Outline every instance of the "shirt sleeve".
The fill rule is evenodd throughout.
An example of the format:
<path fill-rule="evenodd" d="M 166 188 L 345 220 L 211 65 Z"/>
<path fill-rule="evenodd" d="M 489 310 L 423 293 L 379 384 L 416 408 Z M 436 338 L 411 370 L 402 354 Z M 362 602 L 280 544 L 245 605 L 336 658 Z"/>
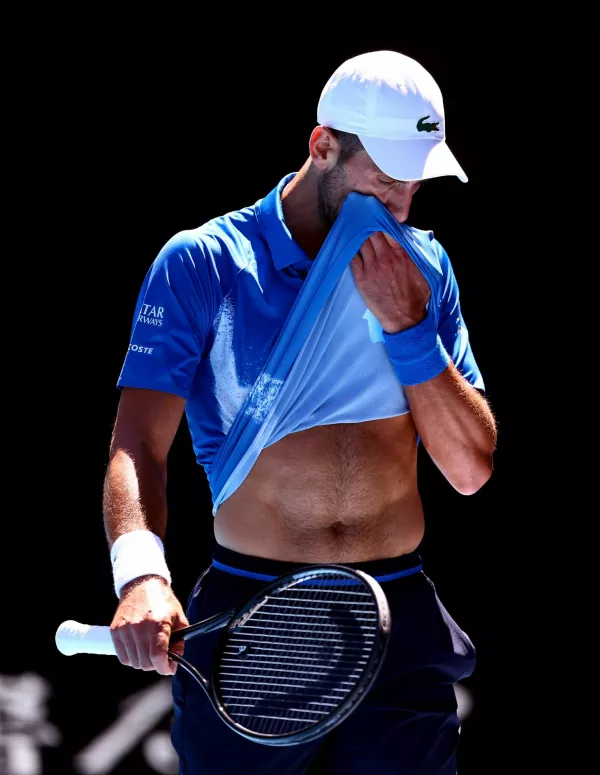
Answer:
<path fill-rule="evenodd" d="M 468 330 L 462 314 L 459 299 L 459 289 L 451 263 L 445 250 L 437 240 L 433 239 L 434 246 L 438 255 L 444 278 L 444 284 L 441 300 L 438 332 L 444 346 L 456 367 L 465 379 L 476 388 L 485 391 L 484 380 L 477 364 L 470 344 Z"/>
<path fill-rule="evenodd" d="M 188 397 L 197 367 L 202 357 L 215 310 L 215 297 L 214 280 L 209 270 L 204 245 L 188 232 L 179 232 L 166 243 L 150 267 L 140 289 L 135 309 L 128 348 L 117 383 L 118 388 L 126 386 L 151 389 Z"/>

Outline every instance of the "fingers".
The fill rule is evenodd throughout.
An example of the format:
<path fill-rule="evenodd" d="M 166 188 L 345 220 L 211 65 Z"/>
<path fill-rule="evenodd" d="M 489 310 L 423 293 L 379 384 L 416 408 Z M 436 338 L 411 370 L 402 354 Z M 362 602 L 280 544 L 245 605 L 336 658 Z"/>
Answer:
<path fill-rule="evenodd" d="M 117 656 L 122 664 L 132 667 L 136 669 L 141 669 L 141 659 L 136 642 L 136 638 L 128 627 L 111 627 L 111 635 Z"/>
<path fill-rule="evenodd" d="M 111 627 L 111 636 L 117 657 L 123 665 L 130 666 L 137 662 L 137 649 L 128 648 L 124 633 L 117 629 Z"/>
<path fill-rule="evenodd" d="M 189 626 L 189 622 L 182 609 L 173 617 L 172 624 L 172 629 L 177 630 L 182 629 Z"/>
<path fill-rule="evenodd" d="M 400 258 L 410 259 L 408 255 L 402 246 L 388 234 L 384 232 L 379 231 L 371 234 L 362 244 L 358 255 L 362 260 L 364 269 L 368 272 L 378 264 L 389 264 Z"/>
<path fill-rule="evenodd" d="M 388 245 L 395 250 L 399 250 L 405 253 L 406 252 L 402 246 L 395 239 L 385 232 L 377 232 L 375 236 L 377 235 L 377 240 Z"/>
<path fill-rule="evenodd" d="M 360 284 L 365 278 L 369 271 L 372 271 L 377 261 L 375 249 L 369 237 L 363 243 L 358 254 L 354 257 L 350 263 L 355 281 Z"/>
<path fill-rule="evenodd" d="M 146 643 L 144 641 L 140 642 L 136 642 L 135 645 L 137 650 L 138 664 L 139 665 L 138 669 L 148 672 L 155 669 L 150 655 L 146 647 Z"/>
<path fill-rule="evenodd" d="M 387 264 L 396 263 L 401 260 L 412 261 L 404 248 L 393 238 L 388 234 L 384 232 L 376 232 L 369 236 L 377 261 L 382 264 Z"/>
<path fill-rule="evenodd" d="M 130 623 L 116 628 L 111 628 L 111 633 L 117 656 L 122 664 L 139 670 L 148 671 L 156 670 L 159 674 L 166 675 L 172 674 L 172 670 L 167 653 L 171 629 L 170 623 L 166 622 L 142 621 L 134 624 Z"/>
<path fill-rule="evenodd" d="M 370 235 L 363 243 L 360 249 L 359 254 L 363 261 L 365 269 L 368 272 L 377 261 L 377 257 L 372 237 L 375 235 Z"/>
<path fill-rule="evenodd" d="M 174 619 L 172 625 L 172 632 L 183 628 L 189 626 L 189 622 L 182 610 Z M 171 643 L 170 650 L 179 656 L 183 656 L 185 645 L 183 639 Z M 169 665 L 171 674 L 175 674 L 178 667 L 178 663 L 174 661 L 170 661 Z"/>
<path fill-rule="evenodd" d="M 149 657 L 153 668 L 161 675 L 170 675 L 174 672 L 172 667 L 173 663 L 169 660 L 168 653 L 171 630 L 171 626 L 167 623 L 163 623 L 155 637 L 150 643 L 150 650 Z"/>
<path fill-rule="evenodd" d="M 365 270 L 363 261 L 361 255 L 357 254 L 350 262 L 351 270 L 353 274 L 355 281 L 360 284 L 364 278 L 365 274 Z"/>
<path fill-rule="evenodd" d="M 177 663 L 170 660 L 168 653 L 172 630 L 188 626 L 188 621 L 179 602 L 169 591 L 165 599 L 165 590 L 161 587 L 157 596 L 133 591 L 127 598 L 121 601 L 110 629 L 117 656 L 123 665 L 146 671 L 155 671 L 162 675 L 171 675 L 176 671 Z M 183 641 L 174 650 L 183 655 Z"/>

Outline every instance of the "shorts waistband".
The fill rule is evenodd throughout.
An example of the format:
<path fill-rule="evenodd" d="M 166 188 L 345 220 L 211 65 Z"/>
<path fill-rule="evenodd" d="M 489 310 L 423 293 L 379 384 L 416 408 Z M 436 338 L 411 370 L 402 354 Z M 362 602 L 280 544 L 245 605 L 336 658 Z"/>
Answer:
<path fill-rule="evenodd" d="M 316 565 L 321 563 L 301 563 L 281 561 L 242 554 L 217 544 L 213 552 L 212 566 L 216 569 L 231 574 L 268 582 L 273 580 L 300 567 Z M 395 557 L 361 562 L 351 562 L 337 563 L 351 568 L 361 570 L 374 578 L 380 583 L 394 580 L 420 572 L 422 568 L 422 556 L 416 551 Z"/>

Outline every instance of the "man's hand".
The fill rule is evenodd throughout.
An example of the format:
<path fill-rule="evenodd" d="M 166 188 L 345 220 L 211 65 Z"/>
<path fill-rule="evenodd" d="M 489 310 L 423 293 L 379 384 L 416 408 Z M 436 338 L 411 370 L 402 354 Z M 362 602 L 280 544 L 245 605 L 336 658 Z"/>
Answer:
<path fill-rule="evenodd" d="M 123 587 L 119 604 L 110 627 L 112 638 L 118 658 L 122 664 L 146 671 L 156 670 L 160 675 L 174 675 L 178 664 L 170 660 L 167 653 L 171 631 L 181 629 L 189 624 L 181 605 L 164 579 L 156 576 L 147 576 L 132 580 Z M 183 640 L 174 644 L 171 651 L 183 655 Z"/>
<path fill-rule="evenodd" d="M 359 252 L 350 263 L 355 281 L 361 295 L 369 309 L 388 333 L 397 333 L 421 322 L 426 314 L 426 306 L 431 294 L 428 283 L 418 268 L 401 245 L 390 236 L 382 232 L 375 232 L 365 240 Z"/>

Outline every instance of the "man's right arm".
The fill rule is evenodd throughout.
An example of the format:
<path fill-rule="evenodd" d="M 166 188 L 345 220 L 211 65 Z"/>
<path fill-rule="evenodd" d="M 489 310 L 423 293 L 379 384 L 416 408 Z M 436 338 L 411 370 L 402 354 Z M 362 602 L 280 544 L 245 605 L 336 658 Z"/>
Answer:
<path fill-rule="evenodd" d="M 116 589 L 120 591 L 120 602 L 111 626 L 111 634 L 120 662 L 144 670 L 156 669 L 160 674 L 173 674 L 177 663 L 169 661 L 167 652 L 171 630 L 187 626 L 187 620 L 167 581 L 170 575 L 162 555 L 167 516 L 166 493 L 167 456 L 181 420 L 222 294 L 219 274 L 213 270 L 213 257 L 200 230 L 178 232 L 165 244 L 148 270 L 138 294 L 128 348 L 117 383 L 122 390 L 112 440 L 104 490 L 104 524 L 113 562 Z M 184 646 L 181 640 L 171 649 L 181 654 Z"/>
<path fill-rule="evenodd" d="M 167 518 L 166 487 L 168 454 L 182 417 L 186 401 L 180 396 L 164 392 L 126 387 L 122 391 L 111 442 L 108 467 L 105 475 L 103 499 L 104 526 L 110 549 L 119 537 L 132 531 L 149 531 L 164 540 Z M 167 651 L 171 631 L 188 625 L 181 605 L 174 595 L 167 581 L 158 575 L 144 575 L 136 578 L 123 586 L 120 593 L 120 601 L 111 625 L 111 634 L 121 663 L 143 670 L 154 670 L 165 675 L 174 674 L 177 664 L 168 660 Z M 173 650 L 182 653 L 183 643 L 173 645 Z"/>

